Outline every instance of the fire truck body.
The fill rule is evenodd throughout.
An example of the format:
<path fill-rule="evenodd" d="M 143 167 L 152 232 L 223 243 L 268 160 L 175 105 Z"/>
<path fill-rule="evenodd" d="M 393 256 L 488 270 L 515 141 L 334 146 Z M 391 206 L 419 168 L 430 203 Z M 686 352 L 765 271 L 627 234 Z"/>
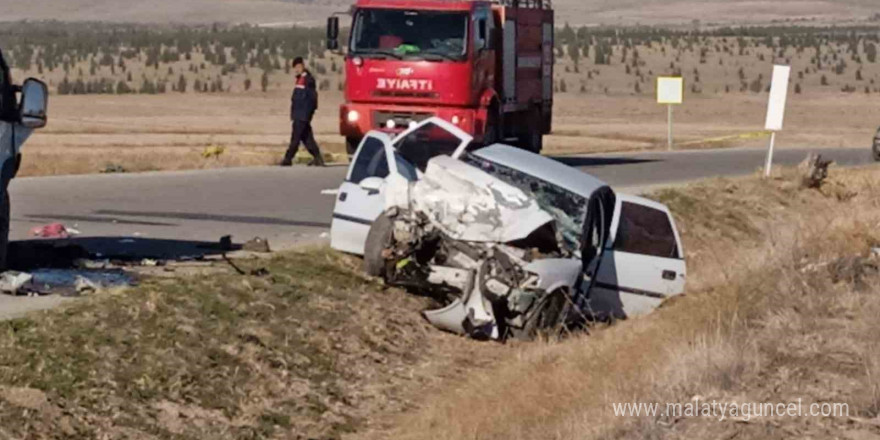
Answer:
<path fill-rule="evenodd" d="M 353 17 L 345 68 L 346 76 L 345 101 L 340 110 L 340 129 L 352 153 L 364 134 L 373 129 L 397 133 L 422 120 L 435 116 L 448 120 L 473 136 L 478 143 L 487 144 L 516 137 L 516 144 L 529 150 L 540 151 L 543 135 L 551 131 L 553 92 L 553 12 L 546 0 L 492 2 L 463 0 L 359 0 L 352 10 Z M 333 18 L 328 28 L 329 46 L 335 47 Z"/>

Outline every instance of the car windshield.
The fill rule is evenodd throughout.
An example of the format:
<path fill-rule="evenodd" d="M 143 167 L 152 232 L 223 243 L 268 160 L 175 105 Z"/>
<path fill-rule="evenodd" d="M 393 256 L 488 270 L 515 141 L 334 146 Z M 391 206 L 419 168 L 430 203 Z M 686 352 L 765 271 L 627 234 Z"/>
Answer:
<path fill-rule="evenodd" d="M 452 12 L 376 9 L 360 9 L 355 17 L 351 45 L 351 53 L 366 56 L 372 55 L 411 59 L 442 60 L 462 60 L 466 54 L 467 46 L 468 12 Z"/>
<path fill-rule="evenodd" d="M 548 213 L 555 219 L 558 231 L 562 234 L 566 249 L 569 253 L 574 254 L 580 251 L 582 246 L 581 241 L 588 207 L 587 200 L 583 197 L 543 180 L 517 170 L 494 163 L 471 154 L 466 154 L 463 161 L 477 167 L 489 174 L 521 190 L 534 199 L 542 209 Z"/>

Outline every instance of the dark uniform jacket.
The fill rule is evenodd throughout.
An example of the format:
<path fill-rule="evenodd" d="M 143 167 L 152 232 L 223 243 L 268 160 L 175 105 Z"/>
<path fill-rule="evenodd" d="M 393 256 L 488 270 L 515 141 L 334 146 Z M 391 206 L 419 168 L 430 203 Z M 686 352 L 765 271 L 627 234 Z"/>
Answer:
<path fill-rule="evenodd" d="M 311 122 L 313 116 L 318 107 L 318 95 L 315 80 L 309 71 L 304 71 L 301 75 L 297 76 L 296 83 L 291 100 L 291 105 L 290 116 L 292 121 L 298 121 Z"/>
<path fill-rule="evenodd" d="M 11 81 L 10 70 L 3 57 L 2 51 L 0 51 L 0 121 L 17 122 L 18 118 L 17 104 L 15 98 L 15 90 Z"/>

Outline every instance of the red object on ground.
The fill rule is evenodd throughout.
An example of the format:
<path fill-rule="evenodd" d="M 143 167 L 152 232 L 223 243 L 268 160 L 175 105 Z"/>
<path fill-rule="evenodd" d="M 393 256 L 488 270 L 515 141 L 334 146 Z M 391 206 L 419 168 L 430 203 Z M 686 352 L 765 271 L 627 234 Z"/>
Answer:
<path fill-rule="evenodd" d="M 33 236 L 44 238 L 69 238 L 69 234 L 67 230 L 63 224 L 57 223 L 53 223 L 51 224 L 34 228 L 31 232 Z"/>

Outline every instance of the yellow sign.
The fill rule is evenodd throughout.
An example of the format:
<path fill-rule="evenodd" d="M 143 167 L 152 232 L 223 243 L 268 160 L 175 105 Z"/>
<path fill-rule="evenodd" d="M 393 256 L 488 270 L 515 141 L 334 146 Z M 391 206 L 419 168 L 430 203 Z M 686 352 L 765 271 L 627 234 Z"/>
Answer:
<path fill-rule="evenodd" d="M 657 102 L 660 104 L 682 104 L 684 87 L 683 78 L 679 77 L 658 77 L 657 84 Z"/>

